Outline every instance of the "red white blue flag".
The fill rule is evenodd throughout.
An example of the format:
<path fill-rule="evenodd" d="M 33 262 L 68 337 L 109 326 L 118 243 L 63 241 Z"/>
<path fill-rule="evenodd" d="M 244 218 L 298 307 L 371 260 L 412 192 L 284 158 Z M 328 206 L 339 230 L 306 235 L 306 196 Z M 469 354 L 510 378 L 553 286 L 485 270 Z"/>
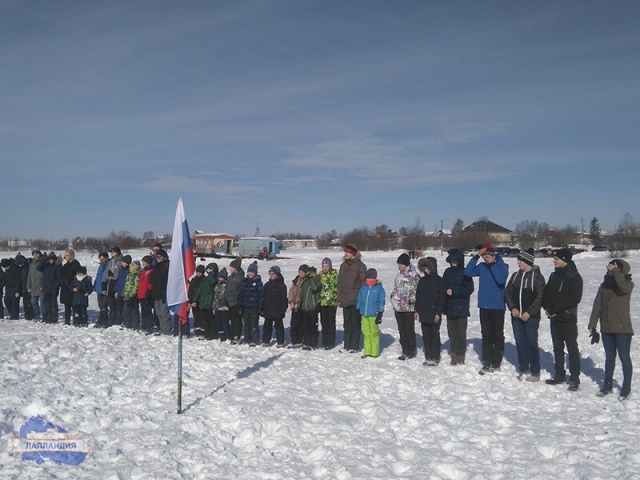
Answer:
<path fill-rule="evenodd" d="M 181 198 L 179 198 L 175 217 L 170 258 L 167 291 L 167 306 L 173 313 L 177 315 L 182 325 L 186 324 L 188 320 L 188 297 L 189 281 L 195 272 L 195 259 L 191 241 L 190 234 Z"/>

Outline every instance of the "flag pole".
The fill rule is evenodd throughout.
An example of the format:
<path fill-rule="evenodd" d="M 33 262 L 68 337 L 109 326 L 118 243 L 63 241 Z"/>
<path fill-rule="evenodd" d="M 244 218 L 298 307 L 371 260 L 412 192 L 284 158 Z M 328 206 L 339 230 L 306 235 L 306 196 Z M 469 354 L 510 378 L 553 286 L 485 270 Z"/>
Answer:
<path fill-rule="evenodd" d="M 177 414 L 182 414 L 182 348 L 183 344 L 182 331 L 182 325 L 180 324 L 180 320 L 178 317 L 178 328 L 179 332 L 178 337 L 178 372 L 177 395 Z"/>

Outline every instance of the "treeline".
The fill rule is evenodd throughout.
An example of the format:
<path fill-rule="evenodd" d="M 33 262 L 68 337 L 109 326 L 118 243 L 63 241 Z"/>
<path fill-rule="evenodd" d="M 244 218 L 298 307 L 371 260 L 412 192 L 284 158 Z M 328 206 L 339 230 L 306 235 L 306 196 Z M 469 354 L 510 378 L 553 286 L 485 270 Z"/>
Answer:
<path fill-rule="evenodd" d="M 540 248 L 546 246 L 560 247 L 582 243 L 606 247 L 612 251 L 621 252 L 640 248 L 640 223 L 635 221 L 631 213 L 626 212 L 612 232 L 603 232 L 596 217 L 590 220 L 590 224 L 584 228 L 571 225 L 563 227 L 553 227 L 545 222 L 526 220 L 517 224 L 509 241 L 500 241 L 485 232 L 470 231 L 465 229 L 465 222 L 458 218 L 450 230 L 443 230 L 425 234 L 425 228 L 418 218 L 414 225 L 394 230 L 385 224 L 372 227 L 362 226 L 341 234 L 334 230 L 318 235 L 296 233 L 276 232 L 270 236 L 280 240 L 316 238 L 319 249 L 342 244 L 354 243 L 362 250 L 375 250 L 388 251 L 400 248 L 409 251 L 436 248 L 473 247 L 488 241 L 508 246 L 512 246 Z M 152 231 L 144 232 L 140 238 L 128 231 L 112 232 L 106 237 L 78 237 L 58 240 L 40 239 L 31 240 L 26 248 L 38 248 L 42 250 L 62 250 L 70 247 L 78 251 L 85 250 L 96 252 L 107 251 L 116 244 L 123 250 L 150 248 L 155 242 L 168 246 L 171 242 L 171 234 L 157 235 Z M 21 250 L 6 240 L 0 240 L 0 250 Z M 485 216 L 476 221 L 488 220 Z"/>

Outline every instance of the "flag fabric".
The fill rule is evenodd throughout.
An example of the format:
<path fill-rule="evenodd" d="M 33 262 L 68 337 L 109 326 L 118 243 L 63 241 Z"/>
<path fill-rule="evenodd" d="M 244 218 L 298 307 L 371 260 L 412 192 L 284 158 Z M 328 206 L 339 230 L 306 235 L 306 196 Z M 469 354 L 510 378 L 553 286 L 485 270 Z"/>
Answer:
<path fill-rule="evenodd" d="M 195 271 L 195 259 L 188 226 L 181 197 L 178 202 L 175 218 L 171 248 L 169 256 L 170 258 L 167 289 L 167 308 L 178 316 L 181 325 L 188 323 L 188 295 L 189 281 Z"/>

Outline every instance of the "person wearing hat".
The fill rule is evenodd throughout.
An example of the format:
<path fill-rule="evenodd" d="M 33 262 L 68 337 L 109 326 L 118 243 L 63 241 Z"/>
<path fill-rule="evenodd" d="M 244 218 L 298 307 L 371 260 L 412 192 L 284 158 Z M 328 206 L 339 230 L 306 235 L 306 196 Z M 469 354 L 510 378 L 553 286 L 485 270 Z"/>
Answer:
<path fill-rule="evenodd" d="M 397 258 L 398 273 L 395 278 L 394 287 L 390 296 L 391 303 L 393 307 L 398 329 L 402 351 L 398 359 L 403 361 L 415 357 L 416 353 L 415 319 L 414 318 L 417 285 L 420 277 L 410 261 L 410 257 L 407 253 L 403 253 Z"/>
<path fill-rule="evenodd" d="M 122 266 L 123 257 L 120 248 L 114 245 L 109 252 L 110 257 L 107 264 L 103 283 L 104 287 L 103 294 L 106 295 L 108 304 L 108 312 L 107 327 L 109 327 L 117 324 L 122 315 L 121 304 L 117 299 L 116 294 L 116 287 Z"/>
<path fill-rule="evenodd" d="M 230 336 L 229 314 L 229 310 L 225 296 L 226 284 L 228 277 L 227 269 L 223 267 L 217 274 L 217 283 L 214 289 L 214 298 L 212 308 L 218 329 L 218 337 L 221 342 L 225 342 Z"/>
<path fill-rule="evenodd" d="M 169 261 L 167 252 L 161 249 L 156 252 L 155 257 L 156 263 L 150 276 L 150 281 L 155 313 L 158 319 L 160 334 L 167 335 L 173 335 L 173 330 L 172 319 L 171 314 L 167 307 L 166 302 L 167 289 L 169 270 Z"/>
<path fill-rule="evenodd" d="M 315 267 L 311 266 L 307 269 L 306 278 L 301 287 L 298 304 L 298 309 L 300 313 L 300 317 L 302 330 L 302 336 L 303 350 L 311 350 L 317 348 L 319 334 L 318 329 L 318 315 L 320 300 L 320 295 L 321 285 L 317 275 L 317 271 Z"/>
<path fill-rule="evenodd" d="M 361 322 L 364 341 L 364 345 L 362 358 L 371 357 L 379 357 L 380 353 L 380 338 L 378 325 L 382 323 L 382 318 L 385 306 L 385 300 L 386 294 L 381 282 L 377 279 L 377 271 L 370 267 L 366 272 L 365 282 L 361 287 L 357 299 L 356 306 L 361 315 Z"/>
<path fill-rule="evenodd" d="M 129 254 L 121 257 L 120 266 L 115 286 L 114 299 L 116 301 L 111 303 L 115 305 L 115 318 L 111 323 L 112 327 L 113 325 L 124 326 L 124 291 L 127 277 L 129 273 L 132 262 L 132 258 Z"/>
<path fill-rule="evenodd" d="M 229 274 L 226 282 L 225 295 L 226 302 L 229 310 L 230 332 L 232 345 L 239 344 L 242 334 L 243 329 L 242 320 L 241 306 L 239 302 L 239 294 L 240 286 L 244 278 L 244 271 L 241 267 L 241 259 L 237 258 L 230 262 L 229 269 Z"/>
<path fill-rule="evenodd" d="M 29 266 L 26 288 L 31 296 L 31 303 L 35 319 L 40 321 L 43 305 L 42 286 L 43 276 L 42 272 L 37 269 L 38 265 L 42 257 L 42 252 L 38 249 L 34 249 L 32 252 L 32 260 Z"/>
<path fill-rule="evenodd" d="M 338 306 L 343 309 L 344 348 L 340 352 L 356 353 L 360 350 L 361 318 L 356 306 L 357 297 L 362 286 L 365 282 L 367 269 L 366 265 L 362 262 L 360 253 L 355 245 L 350 243 L 344 247 L 344 252 L 343 261 L 339 269 L 337 291 Z"/>
<path fill-rule="evenodd" d="M 207 340 L 214 340 L 219 338 L 219 330 L 217 321 L 213 307 L 215 295 L 215 288 L 218 282 L 219 267 L 214 261 L 206 265 L 204 279 L 198 289 L 195 299 L 196 303 L 201 315 L 202 322 L 204 326 L 204 338 Z"/>
<path fill-rule="evenodd" d="M 259 329 L 259 313 L 263 310 L 264 304 L 264 287 L 261 277 L 258 273 L 258 266 L 256 260 L 247 268 L 247 274 L 240 285 L 238 300 L 240 306 L 243 312 L 244 342 L 249 344 L 250 347 L 255 347 L 259 341 L 260 334 Z"/>
<path fill-rule="evenodd" d="M 424 345 L 425 357 L 424 366 L 439 366 L 441 355 L 441 345 L 440 330 L 446 299 L 445 286 L 443 281 L 437 272 L 437 260 L 433 257 L 426 257 L 418 260 L 418 269 L 423 274 L 418 283 L 416 293 L 415 320 L 420 322 Z"/>
<path fill-rule="evenodd" d="M 634 286 L 631 276 L 629 263 L 622 259 L 615 259 L 607 264 L 605 277 L 595 297 L 588 327 L 594 336 L 599 320 L 605 354 L 604 384 L 596 396 L 602 397 L 612 393 L 613 379 L 617 354 L 622 364 L 623 380 L 618 400 L 624 401 L 630 396 L 632 375 L 633 370 L 630 353 L 632 336 L 634 335 L 630 312 L 630 299 Z"/>
<path fill-rule="evenodd" d="M 546 282 L 538 267 L 534 263 L 535 258 L 533 249 L 521 251 L 517 257 L 518 271 L 513 273 L 505 289 L 505 300 L 511 315 L 511 320 L 516 347 L 519 371 L 518 379 L 533 382 L 540 381 L 540 352 L 538 344 L 538 333 L 542 303 L 542 298 Z"/>
<path fill-rule="evenodd" d="M 138 295 L 138 289 L 140 280 L 141 264 L 137 259 L 129 264 L 128 271 L 125 278 L 122 296 L 122 315 L 124 327 L 130 329 L 138 330 L 140 325 L 140 313 Z"/>
<path fill-rule="evenodd" d="M 262 313 L 264 320 L 262 343 L 263 346 L 270 346 L 274 326 L 275 326 L 276 340 L 278 348 L 284 347 L 285 341 L 285 330 L 283 320 L 288 309 L 287 288 L 279 266 L 273 264 L 268 271 L 269 279 L 264 285 L 264 307 Z"/>
<path fill-rule="evenodd" d="M 154 325 L 153 308 L 153 302 L 151 284 L 151 277 L 153 270 L 154 259 L 149 255 L 144 255 L 141 261 L 141 267 L 138 285 L 137 296 L 140 308 L 140 315 L 141 321 L 140 330 L 151 334 Z"/>
<path fill-rule="evenodd" d="M 565 344 L 569 358 L 569 364 L 570 380 L 568 390 L 573 391 L 578 391 L 580 383 L 580 354 L 577 341 L 578 334 L 577 325 L 578 306 L 581 301 L 583 290 L 583 281 L 572 259 L 572 252 L 567 248 L 562 248 L 555 253 L 553 258 L 554 270 L 549 277 L 544 291 L 542 304 L 546 315 L 550 320 L 550 326 L 554 353 L 555 369 L 555 374 L 553 378 L 546 380 L 546 384 L 555 385 L 562 384 L 566 381 L 565 358 Z"/>
<path fill-rule="evenodd" d="M 320 320 L 322 332 L 322 345 L 325 350 L 329 350 L 335 347 L 336 339 L 336 325 L 337 299 L 337 294 L 338 272 L 332 266 L 332 262 L 330 258 L 326 257 L 322 260 L 322 265 L 321 270 L 318 275 L 321 287 L 320 294 Z"/>
<path fill-rule="evenodd" d="M 21 278 L 21 293 L 23 305 L 24 319 L 27 320 L 33 320 L 35 314 L 31 302 L 31 293 L 27 290 L 27 285 L 29 270 L 29 265 L 26 258 L 22 254 L 18 253 L 15 257 L 14 261 L 20 272 Z"/>
<path fill-rule="evenodd" d="M 20 298 L 22 290 L 22 281 L 21 270 L 16 264 L 14 259 L 5 259 L 0 260 L 0 265 L 4 275 L 4 303 L 11 320 L 15 320 L 19 319 L 20 305 Z"/>
<path fill-rule="evenodd" d="M 509 271 L 509 267 L 497 253 L 491 243 L 485 243 L 475 256 L 474 255 L 465 268 L 464 272 L 467 277 L 479 277 L 478 302 L 480 316 L 482 343 L 482 358 L 483 366 L 479 373 L 483 375 L 500 369 L 504 353 L 504 332 L 505 306 L 504 294 Z M 478 263 L 481 257 L 485 262 Z"/>
<path fill-rule="evenodd" d="M 58 323 L 58 318 L 57 297 L 60 288 L 61 266 L 55 253 L 52 251 L 45 257 L 43 256 L 38 264 L 38 270 L 43 273 L 42 291 L 43 297 L 43 301 L 42 320 L 47 323 Z"/>
<path fill-rule="evenodd" d="M 204 338 L 204 334 L 205 330 L 204 321 L 201 314 L 202 313 L 198 306 L 198 302 L 195 300 L 196 294 L 205 277 L 205 266 L 203 265 L 196 266 L 194 274 L 189 281 L 188 294 L 188 305 L 193 317 L 193 323 L 194 335 L 198 338 Z M 214 293 L 212 289 L 210 293 Z"/>
<path fill-rule="evenodd" d="M 70 285 L 71 290 L 73 293 L 73 325 L 84 327 L 88 326 L 88 316 L 87 311 L 89 303 L 88 296 L 94 291 L 91 277 L 87 276 L 87 269 L 83 266 L 79 266 L 75 276 Z"/>
<path fill-rule="evenodd" d="M 300 304 L 300 294 L 302 286 L 307 280 L 307 273 L 309 269 L 309 265 L 303 264 L 299 267 L 296 277 L 292 280 L 292 284 L 288 292 L 288 303 L 291 310 L 290 329 L 291 343 L 288 348 L 301 348 L 303 345 L 303 332 Z"/>
<path fill-rule="evenodd" d="M 75 252 L 71 249 L 67 249 L 64 253 L 63 257 L 65 261 L 61 268 L 60 303 L 64 304 L 65 310 L 65 324 L 70 326 L 73 313 L 73 302 L 74 296 L 70 286 L 80 267 L 80 263 L 75 258 Z"/>
<path fill-rule="evenodd" d="M 459 249 L 451 249 L 445 260 L 449 265 L 445 270 L 442 277 L 445 285 L 446 300 L 444 312 L 447 320 L 447 331 L 450 342 L 451 365 L 460 365 L 465 364 L 467 345 L 467 336 L 468 318 L 470 314 L 470 298 L 474 290 L 473 280 L 464 274 L 464 252 Z"/>

